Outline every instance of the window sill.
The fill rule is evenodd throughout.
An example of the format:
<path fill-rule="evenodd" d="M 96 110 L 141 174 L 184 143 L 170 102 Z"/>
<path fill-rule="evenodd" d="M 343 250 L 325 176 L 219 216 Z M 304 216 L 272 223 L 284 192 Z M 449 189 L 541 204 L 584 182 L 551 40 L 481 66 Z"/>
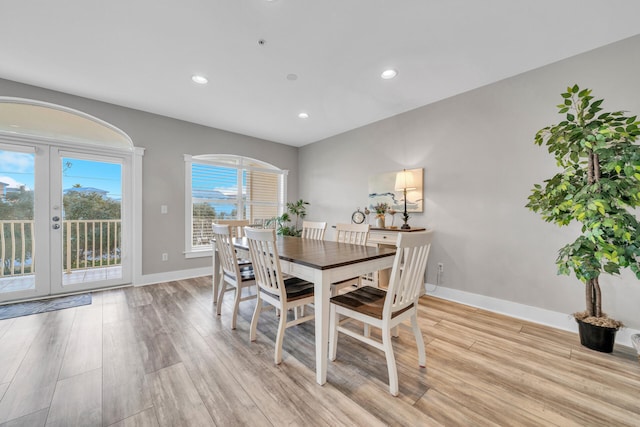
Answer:
<path fill-rule="evenodd" d="M 213 253 L 211 248 L 206 248 L 208 249 L 197 250 L 185 251 L 184 254 L 186 259 L 194 258 L 211 257 Z"/>

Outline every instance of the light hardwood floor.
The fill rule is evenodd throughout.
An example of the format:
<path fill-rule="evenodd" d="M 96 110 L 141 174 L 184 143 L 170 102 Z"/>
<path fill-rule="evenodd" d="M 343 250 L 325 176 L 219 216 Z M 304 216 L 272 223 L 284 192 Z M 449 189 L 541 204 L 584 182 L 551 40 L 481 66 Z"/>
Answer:
<path fill-rule="evenodd" d="M 388 394 L 386 366 L 383 353 L 341 335 L 337 360 L 328 364 L 328 383 L 321 387 L 315 383 L 314 322 L 290 328 L 285 334 L 283 364 L 273 365 L 276 318 L 272 310 L 261 317 L 257 342 L 248 343 L 249 325 L 255 301 L 242 303 L 236 331 L 230 331 L 231 298 L 227 298 L 220 318 L 211 304 L 210 276 L 135 288 L 127 288 L 94 293 L 92 305 L 0 321 L 0 426 L 178 426 L 383 425 L 512 426 L 640 426 L 640 365 L 632 349 L 617 346 L 613 354 L 601 354 L 579 346 L 577 335 L 433 298 L 422 297 L 419 316 L 427 350 L 427 369 L 418 368 L 415 344 L 410 331 L 403 331 L 395 342 L 401 394 L 396 399 Z"/>

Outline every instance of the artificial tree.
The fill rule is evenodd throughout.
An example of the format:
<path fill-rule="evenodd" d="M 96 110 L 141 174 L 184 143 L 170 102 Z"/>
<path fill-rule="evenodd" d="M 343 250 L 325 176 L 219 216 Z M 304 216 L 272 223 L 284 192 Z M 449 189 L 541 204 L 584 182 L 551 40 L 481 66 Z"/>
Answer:
<path fill-rule="evenodd" d="M 582 224 L 581 235 L 573 242 L 561 248 L 557 258 L 558 274 L 568 274 L 572 271 L 586 286 L 586 308 L 584 312 L 574 313 L 576 319 L 586 323 L 617 329 L 622 326 L 621 322 L 609 318 L 603 313 L 599 278 L 602 273 L 619 274 L 622 268 L 630 268 L 640 280 L 640 226 L 634 211 L 640 204 L 640 146 L 635 142 L 640 133 L 640 123 L 635 116 L 627 116 L 624 111 L 601 112 L 602 99 L 594 100 L 589 89 L 580 90 L 577 84 L 562 93 L 563 103 L 558 106 L 560 114 L 565 115 L 565 120 L 555 125 L 546 127 L 537 132 L 534 140 L 537 145 L 547 145 L 549 153 L 553 154 L 561 171 L 551 178 L 544 181 L 544 185 L 535 184 L 526 207 L 541 214 L 544 220 L 564 226 L 576 221 Z"/>

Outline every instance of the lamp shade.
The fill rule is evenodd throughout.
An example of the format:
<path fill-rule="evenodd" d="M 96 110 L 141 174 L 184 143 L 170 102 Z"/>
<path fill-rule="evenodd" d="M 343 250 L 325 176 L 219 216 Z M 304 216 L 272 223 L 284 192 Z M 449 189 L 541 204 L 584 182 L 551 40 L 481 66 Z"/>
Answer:
<path fill-rule="evenodd" d="M 405 169 L 397 174 L 396 178 L 395 189 L 396 191 L 408 189 L 415 189 L 415 186 L 413 174 Z"/>

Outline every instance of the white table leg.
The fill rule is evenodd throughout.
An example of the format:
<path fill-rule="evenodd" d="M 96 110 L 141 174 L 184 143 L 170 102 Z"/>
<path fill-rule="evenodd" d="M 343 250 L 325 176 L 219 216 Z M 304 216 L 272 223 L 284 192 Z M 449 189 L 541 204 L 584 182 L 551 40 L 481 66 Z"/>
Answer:
<path fill-rule="evenodd" d="M 218 285 L 220 278 L 220 271 L 218 254 L 215 248 L 215 242 L 212 242 L 212 248 L 213 252 L 212 261 L 212 300 L 215 305 L 217 303 L 218 293 Z"/>
<path fill-rule="evenodd" d="M 330 312 L 329 308 L 330 286 L 328 275 L 323 275 L 321 270 L 314 271 L 315 278 L 314 283 L 314 299 L 315 321 L 315 335 L 316 357 L 316 380 L 318 384 L 323 385 L 326 381 L 327 374 L 328 354 L 329 316 Z"/>

